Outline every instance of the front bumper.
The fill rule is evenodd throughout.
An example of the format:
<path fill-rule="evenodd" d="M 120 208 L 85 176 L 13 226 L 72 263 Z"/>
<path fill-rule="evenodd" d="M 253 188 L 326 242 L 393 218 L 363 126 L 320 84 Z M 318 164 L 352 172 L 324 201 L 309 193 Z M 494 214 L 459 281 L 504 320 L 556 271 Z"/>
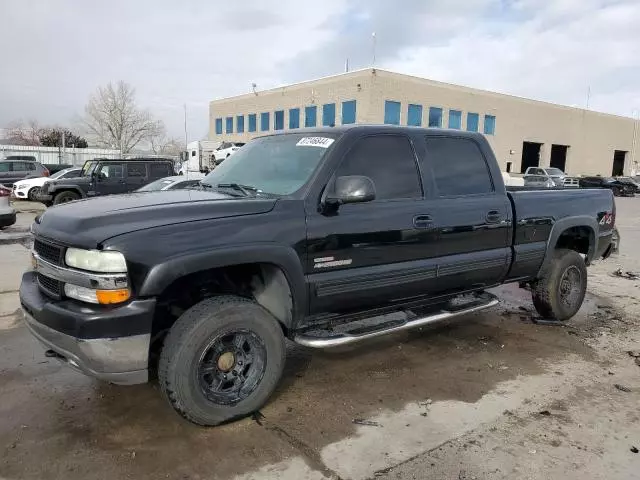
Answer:
<path fill-rule="evenodd" d="M 23 276 L 20 288 L 20 300 L 24 313 L 25 323 L 35 337 L 48 349 L 52 350 L 58 358 L 72 367 L 92 377 L 118 384 L 132 384 L 148 382 L 148 366 L 151 326 L 155 304 L 154 299 L 133 301 L 121 306 L 109 308 L 84 304 L 70 300 L 54 301 L 42 293 L 37 284 L 35 272 L 27 272 Z"/>

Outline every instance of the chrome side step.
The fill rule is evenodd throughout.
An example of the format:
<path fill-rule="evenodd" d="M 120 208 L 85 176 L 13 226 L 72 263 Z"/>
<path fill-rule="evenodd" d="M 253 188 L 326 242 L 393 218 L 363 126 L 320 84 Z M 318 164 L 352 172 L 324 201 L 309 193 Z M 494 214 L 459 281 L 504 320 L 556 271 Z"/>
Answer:
<path fill-rule="evenodd" d="M 371 327 L 357 327 L 342 333 L 335 333 L 327 330 L 299 333 L 294 338 L 294 342 L 301 345 L 312 348 L 328 348 L 351 344 L 360 341 L 421 326 L 433 324 L 462 315 L 476 312 L 496 305 L 500 302 L 494 295 L 484 292 L 466 304 L 453 301 L 443 308 L 428 315 L 412 318 L 405 312 L 398 312 L 404 314 L 407 318 L 383 321 Z M 310 333 L 323 333 L 323 335 L 314 335 Z"/>

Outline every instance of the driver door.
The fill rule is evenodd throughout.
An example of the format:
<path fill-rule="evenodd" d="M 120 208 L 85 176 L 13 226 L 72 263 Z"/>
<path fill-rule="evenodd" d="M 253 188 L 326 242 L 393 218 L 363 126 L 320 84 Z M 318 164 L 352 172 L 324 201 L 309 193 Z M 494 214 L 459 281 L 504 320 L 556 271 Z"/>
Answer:
<path fill-rule="evenodd" d="M 106 195 L 124 193 L 127 191 L 127 186 L 125 178 L 124 163 L 120 162 L 104 162 L 99 165 L 95 173 L 95 179 L 96 185 L 95 189 L 97 195 Z"/>

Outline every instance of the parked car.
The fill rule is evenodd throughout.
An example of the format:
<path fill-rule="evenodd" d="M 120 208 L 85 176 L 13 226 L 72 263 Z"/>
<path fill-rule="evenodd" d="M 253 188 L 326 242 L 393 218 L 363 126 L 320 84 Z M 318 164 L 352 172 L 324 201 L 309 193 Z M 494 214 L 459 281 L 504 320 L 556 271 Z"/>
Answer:
<path fill-rule="evenodd" d="M 41 163 L 30 160 L 19 160 L 14 157 L 16 156 L 10 156 L 5 159 L 0 161 L 0 185 L 4 185 L 11 188 L 15 182 L 28 178 L 43 177 L 49 176 L 49 172 Z"/>
<path fill-rule="evenodd" d="M 580 178 L 580 188 L 602 188 L 611 190 L 614 196 L 635 196 L 635 187 L 629 183 L 623 182 L 611 177 L 591 176 L 593 177 L 584 177 Z"/>
<path fill-rule="evenodd" d="M 82 170 L 82 175 L 74 178 L 53 180 L 44 184 L 36 199 L 48 205 L 55 205 L 83 198 L 131 192 L 155 180 L 175 174 L 172 160 L 137 158 L 135 159 L 96 159 L 85 163 Z"/>
<path fill-rule="evenodd" d="M 11 190 L 8 188 L 0 185 L 0 229 L 13 225 L 16 221 L 16 212 L 11 206 L 10 202 Z"/>
<path fill-rule="evenodd" d="M 177 175 L 159 179 L 144 186 L 135 191 L 140 192 L 158 191 L 182 189 L 197 186 L 205 176 L 204 174 L 194 172 L 190 172 L 186 175 Z"/>
<path fill-rule="evenodd" d="M 521 177 L 517 176 L 513 176 L 506 172 L 502 172 L 503 181 L 506 187 L 507 186 L 513 186 L 520 187 L 525 185 L 524 179 Z"/>
<path fill-rule="evenodd" d="M 239 142 L 222 142 L 218 148 L 214 150 L 213 155 L 215 163 L 219 163 L 226 159 L 233 153 L 245 145 L 245 143 Z"/>
<path fill-rule="evenodd" d="M 568 320 L 581 308 L 587 285 L 587 265 L 616 251 L 615 204 L 611 191 L 600 190 L 507 191 L 490 145 L 481 133 L 383 125 L 353 125 L 274 134 L 254 139 L 204 178 L 201 189 L 106 197 L 49 209 L 33 223 L 35 270 L 24 275 L 19 292 L 27 325 L 53 356 L 94 377 L 121 384 L 146 383 L 158 357 L 159 384 L 167 400 L 180 415 L 197 424 L 214 425 L 251 414 L 261 408 L 275 389 L 285 364 L 286 338 L 306 347 L 329 348 L 435 322 L 494 306 L 498 299 L 485 290 L 506 282 L 530 286 L 534 308 L 546 319 Z"/>
<path fill-rule="evenodd" d="M 579 187 L 578 181 L 575 177 L 571 177 L 561 170 L 554 167 L 528 167 L 524 174 L 525 186 L 549 188 L 558 187 Z"/>
<path fill-rule="evenodd" d="M 77 177 L 81 175 L 82 168 L 76 167 L 58 171 L 49 177 L 38 177 L 19 181 L 13 184 L 13 196 L 19 199 L 28 199 L 35 202 L 37 197 L 40 193 L 41 188 L 46 182 L 54 180 Z"/>
<path fill-rule="evenodd" d="M 619 176 L 621 177 L 615 177 L 615 181 L 616 180 L 624 184 L 628 185 L 633 189 L 633 193 L 635 194 L 640 193 L 640 182 L 631 177 Z"/>
<path fill-rule="evenodd" d="M 523 177 L 525 187 L 540 188 L 557 188 L 562 185 L 558 185 L 553 179 L 546 175 L 528 174 Z"/>

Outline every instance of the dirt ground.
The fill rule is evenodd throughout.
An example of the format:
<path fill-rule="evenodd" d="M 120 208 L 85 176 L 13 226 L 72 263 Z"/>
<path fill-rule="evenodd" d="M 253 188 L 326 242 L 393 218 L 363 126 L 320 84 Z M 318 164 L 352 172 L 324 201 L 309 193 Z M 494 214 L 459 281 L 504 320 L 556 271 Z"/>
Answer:
<path fill-rule="evenodd" d="M 611 275 L 618 268 L 640 273 L 640 255 L 634 247 L 640 240 L 639 199 L 619 199 L 617 223 L 623 239 L 620 257 L 589 267 L 589 296 L 580 314 L 562 326 L 536 324 L 529 293 L 512 285 L 495 290 L 504 301 L 494 309 L 433 328 L 406 332 L 352 347 L 329 351 L 314 351 L 290 345 L 285 376 L 270 403 L 256 416 L 218 428 L 199 428 L 181 419 L 162 399 L 157 384 L 123 387 L 99 383 L 44 357 L 42 347 L 30 336 L 11 307 L 0 311 L 0 479 L 62 478 L 67 479 L 311 479 L 627 479 L 640 477 L 640 365 L 626 351 L 640 350 L 638 281 Z M 0 298 L 10 303 L 29 258 L 26 247 L 0 244 Z"/>

